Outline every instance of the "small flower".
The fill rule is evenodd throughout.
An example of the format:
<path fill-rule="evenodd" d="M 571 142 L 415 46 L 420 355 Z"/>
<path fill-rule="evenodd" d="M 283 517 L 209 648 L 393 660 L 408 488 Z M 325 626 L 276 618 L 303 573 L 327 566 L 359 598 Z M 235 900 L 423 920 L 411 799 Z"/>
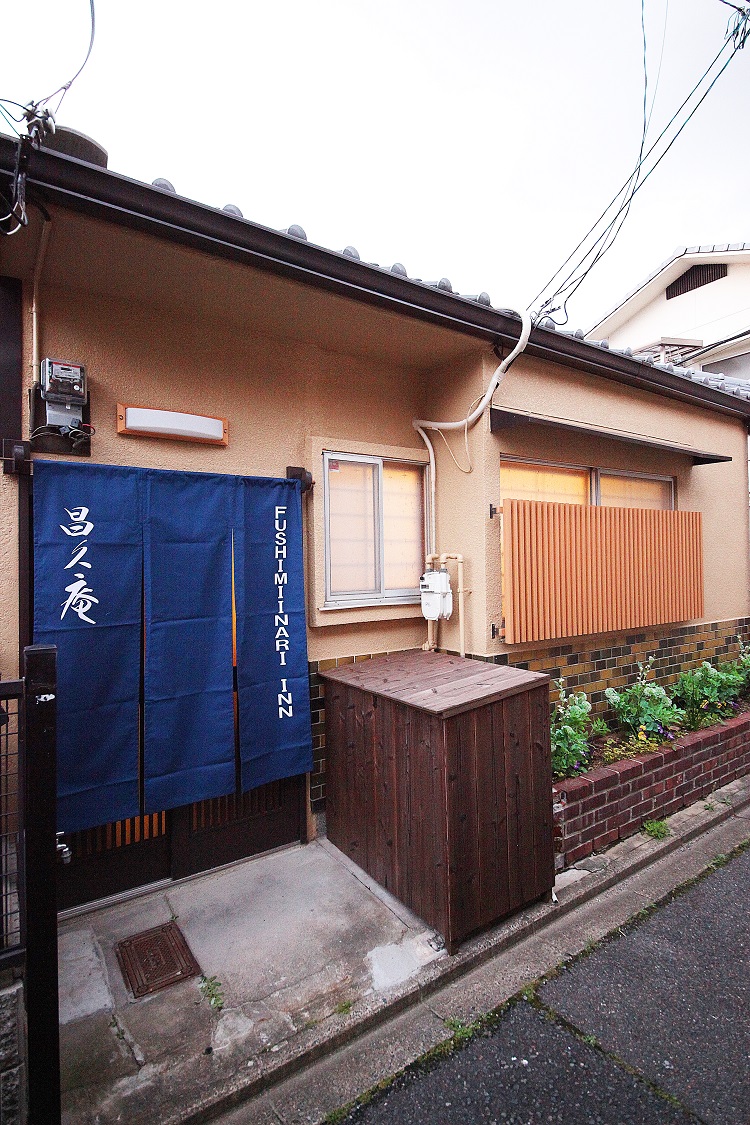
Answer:
<path fill-rule="evenodd" d="M 674 740 L 674 734 L 668 732 L 667 737 L 670 740 Z"/>

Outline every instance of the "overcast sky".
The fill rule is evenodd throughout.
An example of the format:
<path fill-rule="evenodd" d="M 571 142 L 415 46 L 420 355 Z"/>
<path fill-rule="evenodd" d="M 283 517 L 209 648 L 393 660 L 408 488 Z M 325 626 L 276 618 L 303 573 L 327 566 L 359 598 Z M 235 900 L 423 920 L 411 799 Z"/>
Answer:
<path fill-rule="evenodd" d="M 236 203 L 247 218 L 275 228 L 301 224 L 311 241 L 338 250 L 352 243 L 366 261 L 403 262 L 410 275 L 432 281 L 445 276 L 464 294 L 487 290 L 495 306 L 520 307 L 531 300 L 632 171 L 640 145 L 643 87 L 640 1 L 631 0 L 345 0 L 258 2 L 252 0 L 96 0 L 96 41 L 89 63 L 64 100 L 57 121 L 91 135 L 108 150 L 110 169 L 146 182 L 165 175 L 181 194 L 214 206 Z M 588 327 L 679 245 L 749 240 L 747 122 L 750 117 L 750 44 L 740 51 L 659 168 L 638 195 L 618 241 L 570 303 L 571 326 Z M 717 0 L 645 0 L 651 92 L 663 58 L 651 129 L 654 138 L 720 48 L 731 10 Z M 0 94 L 22 103 L 43 97 L 72 76 L 84 57 L 89 37 L 89 0 L 36 0 L 4 52 Z"/>

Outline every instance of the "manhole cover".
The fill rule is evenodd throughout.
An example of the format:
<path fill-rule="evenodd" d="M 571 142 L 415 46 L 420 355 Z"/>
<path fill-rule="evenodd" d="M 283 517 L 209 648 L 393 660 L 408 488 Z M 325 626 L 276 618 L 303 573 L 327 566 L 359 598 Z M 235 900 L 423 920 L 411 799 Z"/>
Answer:
<path fill-rule="evenodd" d="M 138 997 L 149 994 L 185 979 L 198 975 L 201 971 L 181 931 L 173 921 L 125 939 L 116 945 L 116 952 L 123 976 L 134 997 Z"/>

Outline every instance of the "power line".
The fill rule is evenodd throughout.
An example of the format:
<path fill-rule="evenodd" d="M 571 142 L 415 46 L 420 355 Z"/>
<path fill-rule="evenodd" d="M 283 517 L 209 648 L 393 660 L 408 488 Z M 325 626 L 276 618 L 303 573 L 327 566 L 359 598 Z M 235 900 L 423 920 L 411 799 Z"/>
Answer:
<path fill-rule="evenodd" d="M 55 131 L 54 115 L 47 105 L 57 94 L 61 96 L 54 113 L 57 113 L 67 92 L 86 66 L 92 51 L 95 37 L 95 9 L 94 0 L 89 0 L 91 24 L 89 43 L 85 58 L 73 77 L 46 97 L 23 106 L 10 99 L 0 99 L 0 112 L 18 138 L 17 155 L 10 202 L 3 200 L 9 212 L 0 218 L 0 225 L 13 220 L 16 225 L 11 229 L 7 230 L 0 226 L 0 234 L 14 235 L 28 223 L 26 207 L 26 172 L 31 150 L 40 147 L 47 135 Z M 15 126 L 24 120 L 26 124 L 26 135 L 21 136 Z M 22 111 L 22 115 L 16 119 L 6 106 L 14 106 Z"/>
<path fill-rule="evenodd" d="M 560 290 L 549 300 L 553 300 L 563 292 L 567 294 L 563 303 L 563 309 L 588 275 L 593 267 L 603 256 L 611 246 L 621 227 L 626 218 L 634 197 L 641 189 L 667 154 L 709 93 L 728 66 L 739 49 L 735 48 L 720 70 L 715 76 L 708 87 L 666 147 L 640 182 L 634 188 L 627 202 L 627 209 L 614 236 L 610 241 L 608 245 L 599 251 L 592 262 L 579 277 Z M 622 206 L 618 214 L 623 210 Z"/>
<path fill-rule="evenodd" d="M 560 277 L 568 264 L 576 262 L 541 306 L 541 312 L 549 310 L 548 315 L 561 310 L 567 319 L 566 304 L 593 267 L 610 248 L 616 239 L 628 214 L 634 198 L 677 139 L 738 50 L 742 48 L 750 35 L 750 9 L 736 9 L 736 15 L 730 19 L 724 42 L 712 61 L 644 155 L 645 136 L 643 131 L 638 161 L 632 173 L 566 259 L 533 299 L 532 306 Z M 698 92 L 723 54 L 730 46 L 734 47 L 725 62 L 645 175 L 641 175 L 644 166 L 681 114 Z M 645 14 L 642 0 L 641 15 L 644 57 L 644 86 L 647 86 L 646 63 Z M 587 249 L 579 254 L 616 204 L 617 209 Z M 553 301 L 566 293 L 562 306 L 551 308 Z M 645 133 L 647 133 L 654 103 L 653 99 L 651 109 L 645 118 Z M 662 39 L 662 57 L 665 49 Z"/>
<path fill-rule="evenodd" d="M 67 92 L 86 66 L 92 51 L 94 43 L 96 26 L 95 21 L 95 9 L 94 0 L 89 0 L 90 10 L 90 38 L 87 52 L 82 64 L 70 80 L 51 93 L 34 104 L 35 109 L 44 106 L 53 98 L 58 94 L 62 95 L 55 111 L 57 113 Z"/>

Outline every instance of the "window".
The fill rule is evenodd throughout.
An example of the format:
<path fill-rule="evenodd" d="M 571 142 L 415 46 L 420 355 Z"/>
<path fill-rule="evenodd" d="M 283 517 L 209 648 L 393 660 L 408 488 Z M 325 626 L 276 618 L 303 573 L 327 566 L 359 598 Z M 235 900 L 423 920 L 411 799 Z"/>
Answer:
<path fill-rule="evenodd" d="M 608 507 L 621 507 L 660 510 L 668 510 L 673 508 L 673 495 L 672 480 L 665 479 L 629 476 L 600 471 L 598 475 L 599 489 L 599 504 Z"/>
<path fill-rule="evenodd" d="M 369 456 L 326 452 L 324 456 L 326 555 L 326 605 L 332 607 L 417 601 L 419 597 L 419 578 L 424 566 L 425 546 L 425 470 L 423 465 Z"/>
<path fill-rule="evenodd" d="M 605 470 L 507 462 L 502 462 L 500 470 L 501 499 L 533 500 L 561 503 L 661 510 L 670 510 L 673 506 L 673 479 Z"/>

